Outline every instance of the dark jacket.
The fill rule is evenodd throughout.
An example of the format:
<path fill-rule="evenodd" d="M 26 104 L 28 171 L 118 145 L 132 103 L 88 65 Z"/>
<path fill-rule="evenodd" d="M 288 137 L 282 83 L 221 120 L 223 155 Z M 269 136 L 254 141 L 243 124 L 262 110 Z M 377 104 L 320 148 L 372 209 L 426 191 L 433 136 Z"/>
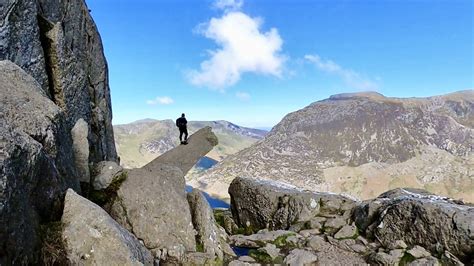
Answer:
<path fill-rule="evenodd" d="M 186 128 L 187 124 L 187 122 L 186 118 L 182 117 L 181 117 L 177 119 L 176 122 L 176 126 L 179 128 Z"/>

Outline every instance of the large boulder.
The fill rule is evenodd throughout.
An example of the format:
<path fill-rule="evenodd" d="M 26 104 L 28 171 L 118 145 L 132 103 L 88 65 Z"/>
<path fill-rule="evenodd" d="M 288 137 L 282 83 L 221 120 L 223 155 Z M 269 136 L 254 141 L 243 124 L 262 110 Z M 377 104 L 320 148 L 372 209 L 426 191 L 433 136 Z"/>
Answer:
<path fill-rule="evenodd" d="M 213 212 L 207 200 L 201 191 L 197 189 L 193 189 L 187 196 L 190 207 L 193 225 L 196 231 L 196 238 L 197 246 L 200 247 L 198 251 L 209 253 L 222 261 L 224 259 L 224 255 L 236 257 L 235 254 L 227 242 L 228 236 L 224 229 L 216 223 Z"/>
<path fill-rule="evenodd" d="M 71 189 L 68 189 L 65 197 L 64 206 L 64 212 L 62 217 L 63 229 L 62 236 L 65 242 L 65 248 L 68 261 L 73 265 L 153 265 L 154 260 L 152 255 L 137 238 L 121 226 L 108 215 L 103 209 L 86 199 L 80 196 Z"/>
<path fill-rule="evenodd" d="M 38 83 L 28 74 L 10 61 L 0 61 L 0 114 L 0 239 L 2 239 L 0 246 L 0 264 L 25 264 L 37 262 L 40 243 L 39 234 L 39 224 L 60 218 L 61 202 L 64 190 L 68 187 L 79 188 L 72 156 L 70 135 L 64 129 L 64 118 L 60 110 L 42 91 Z"/>
<path fill-rule="evenodd" d="M 402 240 L 409 246 L 420 245 L 434 254 L 441 254 L 447 250 L 464 261 L 471 261 L 474 253 L 474 207 L 447 198 L 434 195 L 426 191 L 400 188 L 389 191 L 372 200 L 366 201 L 356 207 L 354 213 L 354 217 L 356 224 L 368 237 L 376 239 L 386 247 L 390 247 L 394 239 Z"/>
<path fill-rule="evenodd" d="M 320 193 L 304 191 L 299 190 L 292 186 L 280 182 L 260 180 L 249 178 L 237 177 L 232 182 L 229 188 L 229 193 L 231 196 L 231 209 L 238 226 L 250 228 L 254 231 L 259 229 L 268 228 L 273 230 L 278 229 L 289 229 L 291 225 L 300 222 L 310 221 L 314 216 L 341 216 L 346 222 L 350 216 L 351 209 L 355 206 L 355 201 L 349 198 L 339 195 L 328 193 Z"/>
<path fill-rule="evenodd" d="M 118 222 L 135 234 L 138 238 L 143 240 L 146 247 L 154 252 L 155 256 L 165 261 L 182 261 L 186 252 L 196 251 L 195 231 L 193 227 L 190 209 L 186 198 L 184 177 L 186 173 L 200 158 L 211 150 L 213 146 L 217 144 L 217 139 L 208 126 L 198 131 L 189 138 L 189 145 L 182 145 L 157 158 L 144 167 L 127 171 L 128 176 L 117 191 L 117 195 L 111 205 L 110 213 Z"/>
<path fill-rule="evenodd" d="M 107 65 L 103 52 L 101 39 L 84 0 L 59 1 L 47 0 L 5 0 L 0 6 L 0 60 L 10 60 L 22 68 L 36 80 L 44 94 L 68 114 L 65 118 L 65 129 L 68 133 L 79 119 L 83 118 L 91 128 L 89 135 L 91 162 L 98 162 L 104 160 L 117 160 L 111 121 L 112 117 Z"/>

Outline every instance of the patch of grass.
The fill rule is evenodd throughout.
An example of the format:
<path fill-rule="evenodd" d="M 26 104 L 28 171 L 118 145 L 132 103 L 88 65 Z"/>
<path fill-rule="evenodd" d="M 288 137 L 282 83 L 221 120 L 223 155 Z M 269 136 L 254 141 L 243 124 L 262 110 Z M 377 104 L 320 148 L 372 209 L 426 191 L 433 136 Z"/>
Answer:
<path fill-rule="evenodd" d="M 217 224 L 223 227 L 224 227 L 224 212 L 226 211 L 222 210 L 214 210 L 214 217 Z"/>
<path fill-rule="evenodd" d="M 41 265 L 68 265 L 67 254 L 65 248 L 65 244 L 62 238 L 63 224 L 59 221 L 51 222 L 46 224 L 40 225 L 40 234 L 42 241 L 42 246 L 40 252 Z"/>
<path fill-rule="evenodd" d="M 266 252 L 259 249 L 249 250 L 249 256 L 255 259 L 257 262 L 262 263 L 269 263 L 267 264 L 273 263 L 273 261 L 270 255 L 269 256 Z"/>
<path fill-rule="evenodd" d="M 403 257 L 401 258 L 399 262 L 399 266 L 403 266 L 407 265 L 411 262 L 415 260 L 416 260 L 416 258 L 410 254 L 409 253 L 405 253 Z"/>
<path fill-rule="evenodd" d="M 287 247 L 295 247 L 294 243 L 288 242 L 287 239 L 288 237 L 296 235 L 297 234 L 291 233 L 287 233 L 289 234 L 282 235 L 277 237 L 273 242 L 276 246 L 280 248 Z"/>
<path fill-rule="evenodd" d="M 251 235 L 257 232 L 257 230 L 256 230 L 250 225 L 251 226 L 241 227 L 237 228 L 235 232 L 236 234 Z"/>
<path fill-rule="evenodd" d="M 201 243 L 196 243 L 196 251 L 199 252 L 204 252 L 204 245 Z"/>

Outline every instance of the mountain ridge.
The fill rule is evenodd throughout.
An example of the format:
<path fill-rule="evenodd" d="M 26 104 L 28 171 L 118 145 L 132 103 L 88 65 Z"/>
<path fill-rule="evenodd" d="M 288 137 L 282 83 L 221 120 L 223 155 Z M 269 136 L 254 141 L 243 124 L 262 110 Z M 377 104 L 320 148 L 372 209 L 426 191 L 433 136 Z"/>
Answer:
<path fill-rule="evenodd" d="M 474 190 L 474 173 L 469 169 L 474 169 L 474 91 L 468 90 L 445 95 L 422 98 L 390 98 L 377 93 L 344 94 L 315 102 L 300 110 L 287 114 L 261 142 L 228 157 L 190 183 L 216 196 L 226 197 L 226 187 L 235 176 L 243 176 L 279 180 L 308 189 L 346 193 L 363 198 L 373 197 L 388 189 L 407 182 L 415 187 L 425 188 L 436 193 L 453 197 L 464 197 L 470 201 L 474 201 L 472 194 Z"/>

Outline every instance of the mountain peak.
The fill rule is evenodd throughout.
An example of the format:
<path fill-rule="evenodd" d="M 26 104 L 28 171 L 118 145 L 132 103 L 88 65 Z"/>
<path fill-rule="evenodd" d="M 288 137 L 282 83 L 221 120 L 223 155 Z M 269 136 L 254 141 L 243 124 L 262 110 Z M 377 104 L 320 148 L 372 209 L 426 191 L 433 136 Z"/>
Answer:
<path fill-rule="evenodd" d="M 331 100 L 342 100 L 354 98 L 358 98 L 363 97 L 373 99 L 383 99 L 387 98 L 383 95 L 377 92 L 373 91 L 364 91 L 364 92 L 344 93 L 343 93 L 332 95 L 328 98 Z"/>

